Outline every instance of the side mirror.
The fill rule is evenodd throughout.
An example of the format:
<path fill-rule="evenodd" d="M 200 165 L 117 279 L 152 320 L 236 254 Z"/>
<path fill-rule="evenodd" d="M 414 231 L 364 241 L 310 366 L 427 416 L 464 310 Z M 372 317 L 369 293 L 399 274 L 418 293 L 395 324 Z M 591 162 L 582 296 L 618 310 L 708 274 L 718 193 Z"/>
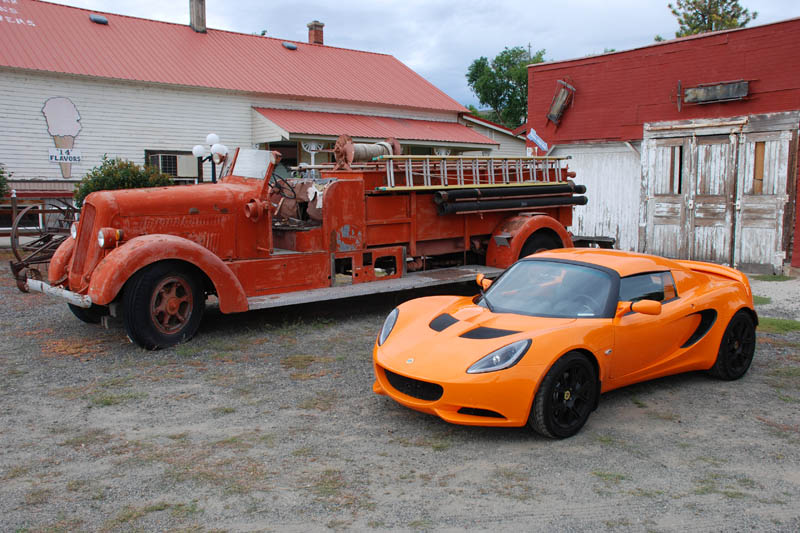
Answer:
<path fill-rule="evenodd" d="M 492 280 L 488 278 L 482 273 L 478 273 L 476 276 L 476 282 L 482 290 L 487 290 L 492 284 Z"/>
<path fill-rule="evenodd" d="M 632 302 L 626 301 L 619 301 L 615 313 L 615 318 L 618 319 L 626 314 L 631 311 Z"/>
<path fill-rule="evenodd" d="M 631 310 L 638 313 L 650 315 L 657 315 L 661 314 L 662 307 L 661 302 L 650 300 L 639 300 L 641 301 L 634 302 L 631 306 Z"/>

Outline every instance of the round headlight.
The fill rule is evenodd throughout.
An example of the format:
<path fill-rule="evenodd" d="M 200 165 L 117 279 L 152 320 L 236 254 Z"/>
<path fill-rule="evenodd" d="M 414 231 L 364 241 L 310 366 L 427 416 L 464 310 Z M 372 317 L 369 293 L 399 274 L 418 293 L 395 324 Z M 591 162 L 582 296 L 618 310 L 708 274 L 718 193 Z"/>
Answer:
<path fill-rule="evenodd" d="M 78 223 L 74 221 L 71 225 L 70 230 L 70 234 L 71 238 L 76 239 L 77 239 L 78 231 Z"/>
<path fill-rule="evenodd" d="M 101 229 L 98 233 L 97 238 L 99 247 L 104 249 L 105 243 L 105 239 L 103 230 Z"/>

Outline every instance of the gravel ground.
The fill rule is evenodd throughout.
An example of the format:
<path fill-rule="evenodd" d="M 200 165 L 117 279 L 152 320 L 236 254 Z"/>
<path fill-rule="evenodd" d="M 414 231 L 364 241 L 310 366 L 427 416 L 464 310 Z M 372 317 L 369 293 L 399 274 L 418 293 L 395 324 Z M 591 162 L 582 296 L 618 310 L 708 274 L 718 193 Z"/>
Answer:
<path fill-rule="evenodd" d="M 695 372 L 609 392 L 578 436 L 562 441 L 543 440 L 525 429 L 487 429 L 455 426 L 405 408 L 372 393 L 371 346 L 383 319 L 396 302 L 384 296 L 310 307 L 226 316 L 213 309 L 206 314 L 198 337 L 186 345 L 150 353 L 129 344 L 119 322 L 107 330 L 77 322 L 63 304 L 45 296 L 19 293 L 7 273 L 0 278 L 0 531 L 235 531 L 339 529 L 601 531 L 799 531 L 800 520 L 800 332 L 760 333 L 752 370 L 739 382 L 719 382 Z M 761 316 L 798 317 L 799 281 L 753 283 L 755 294 L 772 298 L 772 305 L 759 307 Z"/>

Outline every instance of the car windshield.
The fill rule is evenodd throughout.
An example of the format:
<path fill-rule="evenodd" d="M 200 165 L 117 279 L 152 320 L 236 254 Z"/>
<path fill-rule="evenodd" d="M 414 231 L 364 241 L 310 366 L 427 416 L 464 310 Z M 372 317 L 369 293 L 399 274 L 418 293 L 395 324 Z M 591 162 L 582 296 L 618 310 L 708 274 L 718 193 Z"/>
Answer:
<path fill-rule="evenodd" d="M 546 317 L 589 318 L 606 317 L 609 306 L 609 299 L 613 284 L 611 275 L 602 270 L 578 264 L 539 260 L 523 260 L 512 265 L 489 289 L 479 303 L 496 312 L 521 314 Z"/>

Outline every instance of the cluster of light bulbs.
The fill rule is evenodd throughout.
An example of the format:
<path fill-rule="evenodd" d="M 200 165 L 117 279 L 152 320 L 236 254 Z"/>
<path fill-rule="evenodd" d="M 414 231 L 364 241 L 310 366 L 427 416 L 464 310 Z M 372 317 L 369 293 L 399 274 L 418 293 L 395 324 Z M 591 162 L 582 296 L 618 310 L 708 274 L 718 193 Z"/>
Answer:
<path fill-rule="evenodd" d="M 206 143 L 210 146 L 210 151 L 207 146 L 199 145 L 195 145 L 192 150 L 193 155 L 198 158 L 204 158 L 211 154 L 214 162 L 218 164 L 223 160 L 228 153 L 228 148 L 219 142 L 219 136 L 213 133 L 209 133 L 206 139 Z"/>

